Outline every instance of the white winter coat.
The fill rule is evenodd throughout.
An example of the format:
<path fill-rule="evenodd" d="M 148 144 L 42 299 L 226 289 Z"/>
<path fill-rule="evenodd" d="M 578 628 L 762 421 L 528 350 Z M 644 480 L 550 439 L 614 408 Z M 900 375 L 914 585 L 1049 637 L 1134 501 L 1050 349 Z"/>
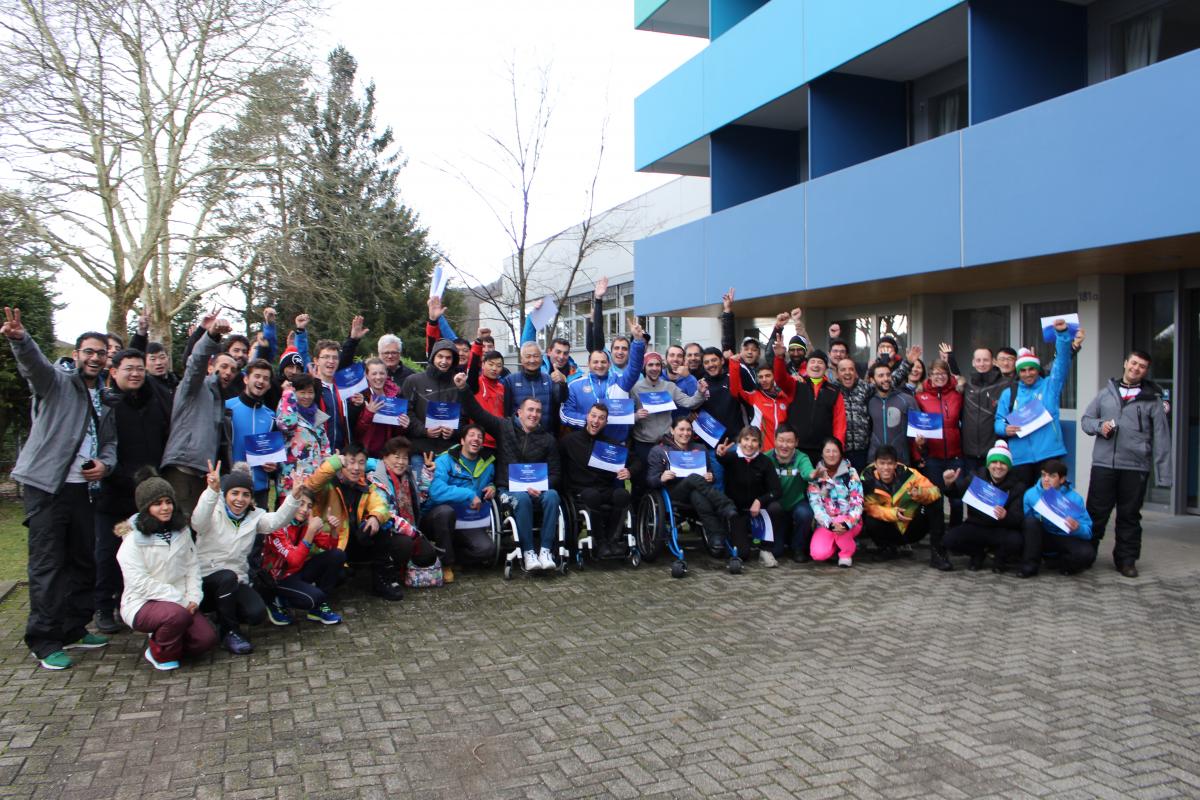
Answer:
<path fill-rule="evenodd" d="M 133 529 L 124 536 L 117 554 L 117 560 L 122 571 L 124 586 L 120 606 L 122 619 L 132 628 L 137 614 L 146 603 L 151 600 L 173 602 L 185 607 L 190 603 L 199 604 L 202 598 L 200 566 L 191 534 L 187 527 L 173 532 L 171 541 L 167 543 L 157 536 L 144 534 L 136 527 L 134 514 L 126 523 Z"/>
<path fill-rule="evenodd" d="M 233 571 L 241 584 L 249 584 L 249 559 L 257 535 L 269 533 L 291 522 L 298 506 L 296 498 L 290 493 L 275 512 L 270 513 L 256 507 L 248 510 L 242 520 L 234 522 L 226 512 L 223 495 L 207 487 L 199 498 L 191 518 L 191 525 L 197 534 L 196 544 L 201 576 L 207 576 L 222 569 Z"/>

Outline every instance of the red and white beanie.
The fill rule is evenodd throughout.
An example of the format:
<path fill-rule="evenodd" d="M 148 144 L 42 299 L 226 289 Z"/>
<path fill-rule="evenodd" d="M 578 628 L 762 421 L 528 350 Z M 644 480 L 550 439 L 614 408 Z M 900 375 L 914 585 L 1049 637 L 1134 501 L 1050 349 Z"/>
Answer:
<path fill-rule="evenodd" d="M 1018 370 L 1028 367 L 1040 369 L 1040 362 L 1036 354 L 1030 348 L 1021 348 L 1018 353 L 1015 368 Z"/>
<path fill-rule="evenodd" d="M 1010 449 L 1007 443 L 1003 440 L 997 440 L 993 446 L 988 452 L 986 458 L 986 463 L 989 464 L 996 461 L 1000 461 L 1011 467 L 1013 463 Z"/>

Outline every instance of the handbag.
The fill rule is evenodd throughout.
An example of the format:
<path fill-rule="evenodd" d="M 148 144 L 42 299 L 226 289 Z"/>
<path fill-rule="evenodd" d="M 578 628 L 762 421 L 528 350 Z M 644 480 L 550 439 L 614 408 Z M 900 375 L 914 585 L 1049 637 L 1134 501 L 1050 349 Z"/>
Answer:
<path fill-rule="evenodd" d="M 439 558 L 431 565 L 427 567 L 418 567 L 412 561 L 408 563 L 404 582 L 406 587 L 415 588 L 442 587 L 444 583 L 443 569 Z"/>

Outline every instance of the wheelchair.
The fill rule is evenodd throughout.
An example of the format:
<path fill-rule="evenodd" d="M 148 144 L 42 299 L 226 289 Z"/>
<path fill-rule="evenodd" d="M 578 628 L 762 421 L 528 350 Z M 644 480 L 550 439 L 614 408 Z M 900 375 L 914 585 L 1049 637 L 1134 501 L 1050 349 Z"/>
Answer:
<path fill-rule="evenodd" d="M 671 566 L 671 577 L 680 579 L 688 573 L 688 566 L 685 556 L 688 551 L 705 551 L 713 558 L 729 557 L 727 568 L 731 574 L 741 574 L 743 565 L 737 550 L 724 534 L 717 539 L 716 534 L 706 531 L 690 507 L 674 501 L 665 488 L 649 491 L 642 497 L 638 505 L 635 536 L 642 558 L 648 562 L 655 562 L 665 547 L 675 559 Z M 690 539 L 681 539 L 680 528 L 686 524 L 691 534 L 700 534 Z"/>
<path fill-rule="evenodd" d="M 626 552 L 603 557 L 597 554 L 594 538 L 595 528 L 592 519 L 592 513 L 579 500 L 569 493 L 560 494 L 560 505 L 567 527 L 567 542 L 574 542 L 575 550 L 574 556 L 577 568 L 583 569 L 586 561 L 615 560 L 628 560 L 633 567 L 641 566 L 642 556 L 634 530 L 632 508 L 625 511 L 624 536 L 626 547 Z"/>
<path fill-rule="evenodd" d="M 509 581 L 514 573 L 514 564 L 521 572 L 525 572 L 523 554 L 519 538 L 517 524 L 512 512 L 512 506 L 502 499 L 508 497 L 508 491 L 498 493 L 493 502 L 498 510 L 502 532 L 501 540 L 511 537 L 512 546 L 504 558 L 504 578 Z M 558 532 L 557 545 L 553 552 L 557 573 L 565 576 L 571 556 L 567 536 L 568 532 L 563 503 L 564 495 L 559 493 L 560 503 L 558 511 Z M 540 508 L 535 508 L 532 536 L 537 541 L 541 528 Z"/>
<path fill-rule="evenodd" d="M 494 496 L 491 500 L 483 501 L 490 509 L 488 526 L 461 528 L 456 525 L 451 534 L 455 539 L 456 551 L 463 563 L 494 567 L 500 563 L 505 553 L 504 537 L 506 530 L 500 505 Z M 469 537 L 473 539 L 470 546 L 464 546 L 460 539 Z M 483 540 L 486 532 L 487 542 Z"/>

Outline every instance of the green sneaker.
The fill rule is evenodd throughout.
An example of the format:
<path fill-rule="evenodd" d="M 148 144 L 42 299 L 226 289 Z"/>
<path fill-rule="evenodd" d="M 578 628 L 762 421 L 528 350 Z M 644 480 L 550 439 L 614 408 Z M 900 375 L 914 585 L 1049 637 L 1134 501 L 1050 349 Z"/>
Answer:
<path fill-rule="evenodd" d="M 73 662 L 67 653 L 63 650 L 59 650 L 53 652 L 44 658 L 40 659 L 40 664 L 44 669 L 53 670 L 62 670 L 67 669 L 73 666 Z"/>
<path fill-rule="evenodd" d="M 97 649 L 108 645 L 110 640 L 107 636 L 88 632 L 81 639 L 73 643 L 68 644 L 64 646 L 64 650 L 71 649 Z"/>

